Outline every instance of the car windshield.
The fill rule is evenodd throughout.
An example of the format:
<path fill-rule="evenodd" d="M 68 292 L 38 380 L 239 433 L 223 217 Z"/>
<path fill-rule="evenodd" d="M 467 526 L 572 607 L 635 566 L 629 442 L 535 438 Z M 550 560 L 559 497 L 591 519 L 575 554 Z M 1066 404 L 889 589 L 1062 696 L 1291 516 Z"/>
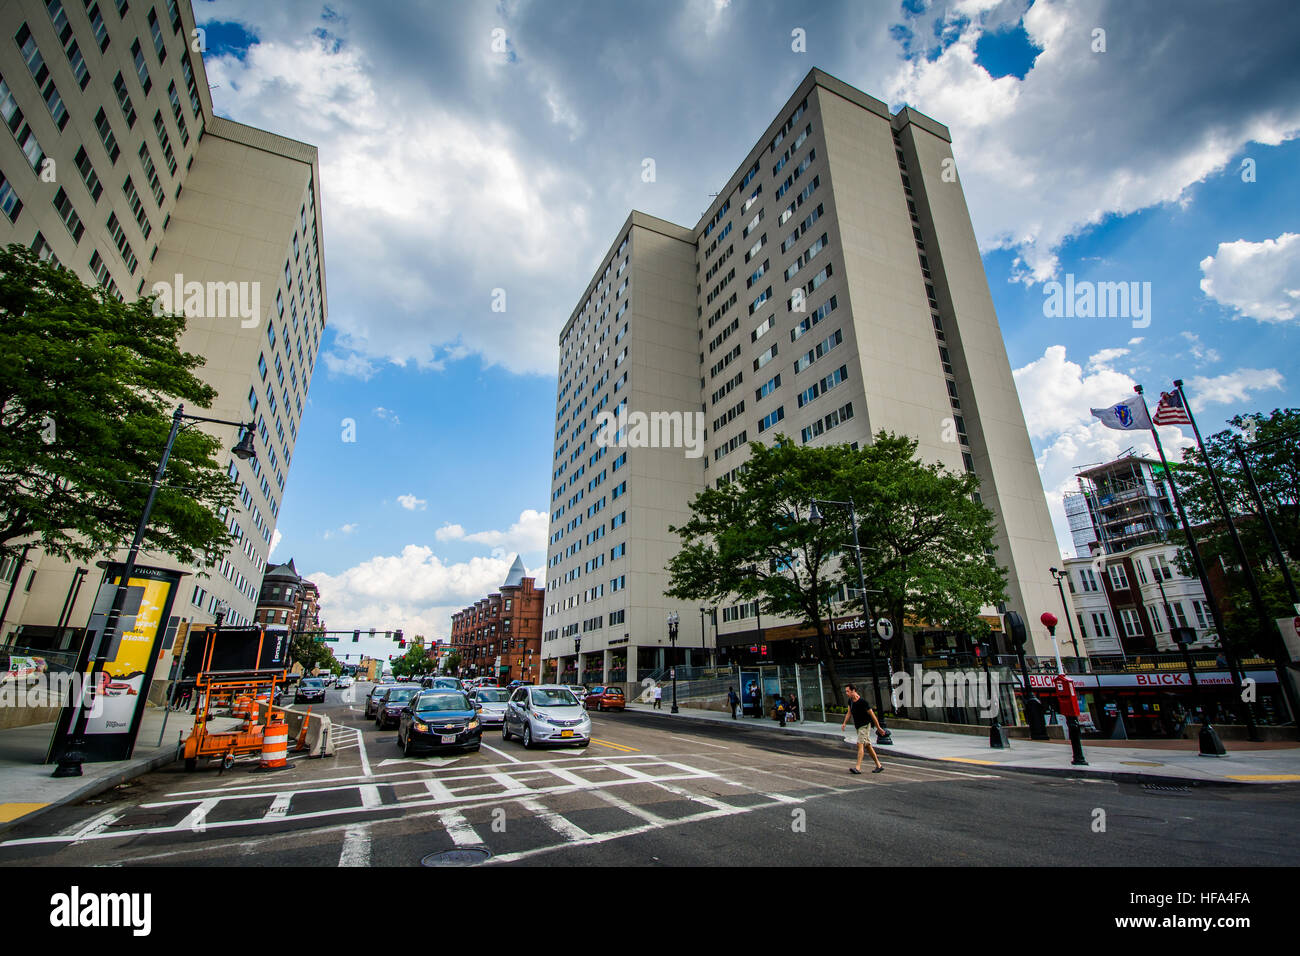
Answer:
<path fill-rule="evenodd" d="M 301 687 L 308 689 L 317 689 L 321 687 L 323 682 L 319 679 L 313 679 L 305 679 L 301 681 Z"/>
<path fill-rule="evenodd" d="M 578 702 L 571 691 L 566 688 L 544 688 L 532 690 L 531 695 L 531 700 L 534 706 L 563 706 L 567 705 L 576 706 Z"/>
<path fill-rule="evenodd" d="M 388 692 L 385 698 L 387 702 L 404 702 L 410 700 L 412 696 L 416 693 L 416 689 L 412 688 L 394 688 Z"/>
<path fill-rule="evenodd" d="M 483 702 L 505 702 L 508 698 L 508 693 L 506 690 L 497 688 L 480 688 L 475 695 L 478 701 Z"/>
<path fill-rule="evenodd" d="M 464 693 L 449 692 L 422 695 L 417 703 L 416 708 L 418 713 L 457 711 L 468 711 L 473 709 Z"/>
<path fill-rule="evenodd" d="M 591 689 L 591 693 L 594 695 L 598 695 L 604 693 L 605 688 L 601 686 L 597 686 Z"/>
<path fill-rule="evenodd" d="M 622 696 L 623 693 L 621 689 L 612 686 L 604 689 L 604 694 L 607 695 Z"/>
<path fill-rule="evenodd" d="M 440 679 L 436 679 L 433 683 L 434 687 L 439 688 L 459 689 L 459 682 L 453 679 L 444 678 Z"/>

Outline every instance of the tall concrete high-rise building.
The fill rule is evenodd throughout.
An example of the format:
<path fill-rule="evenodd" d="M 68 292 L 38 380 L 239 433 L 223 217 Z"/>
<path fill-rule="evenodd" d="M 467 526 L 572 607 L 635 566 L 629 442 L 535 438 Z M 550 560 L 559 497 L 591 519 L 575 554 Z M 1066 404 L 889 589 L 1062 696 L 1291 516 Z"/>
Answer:
<path fill-rule="evenodd" d="M 561 332 L 543 656 L 560 675 L 576 672 L 585 680 L 636 681 L 662 666 L 669 641 L 667 617 L 677 614 L 679 659 L 700 662 L 721 646 L 765 643 L 799 635 L 789 622 L 759 618 L 753 603 L 721 608 L 715 625 L 703 608 L 666 598 L 667 564 L 680 542 L 667 528 L 685 521 L 693 494 L 734 477 L 752 441 L 784 434 L 803 444 L 866 443 L 881 428 L 916 437 L 922 459 L 979 475 L 982 501 L 996 516 L 997 559 L 1009 572 L 1007 608 L 1019 611 L 1031 628 L 1032 652 L 1051 653 L 1050 637 L 1037 618 L 1060 604 L 1048 569 L 1061 558 L 945 126 L 907 107 L 892 115 L 886 104 L 813 69 L 736 169 L 698 223 L 685 228 L 634 211 L 620 230 Z M 625 447 L 600 448 L 593 437 L 598 414 L 619 408 L 626 412 L 704 413 L 703 455 L 690 448 L 639 447 L 629 418 Z"/>
<path fill-rule="evenodd" d="M 246 463 L 223 451 L 223 464 L 240 489 L 227 519 L 237 541 L 215 568 L 188 566 L 171 614 L 194 623 L 209 622 L 224 601 L 231 625 L 252 622 L 328 311 L 322 252 L 319 163 L 315 147 L 215 116 L 189 0 L 13 0 L 0 6 L 0 116 L 8 130 L 0 134 L 0 244 L 18 242 L 127 300 L 168 287 L 163 302 L 188 317 L 180 348 L 206 358 L 198 374 L 219 393 L 210 410 L 188 410 L 219 419 L 256 422 L 258 459 Z M 0 601 L 11 595 L 2 638 L 53 650 L 76 650 L 103 572 L 91 563 L 67 563 L 31 548 L 22 565 L 10 560 L 0 572 Z M 142 551 L 140 564 L 176 568 L 173 559 Z M 227 450 L 239 436 L 233 427 L 211 426 Z"/>

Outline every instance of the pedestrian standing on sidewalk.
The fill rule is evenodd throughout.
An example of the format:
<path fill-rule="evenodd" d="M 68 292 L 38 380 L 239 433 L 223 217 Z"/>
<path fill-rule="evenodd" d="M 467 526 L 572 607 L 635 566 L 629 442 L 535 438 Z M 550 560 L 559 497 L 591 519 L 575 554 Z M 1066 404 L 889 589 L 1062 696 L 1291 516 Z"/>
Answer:
<path fill-rule="evenodd" d="M 728 702 L 730 707 L 732 719 L 737 719 L 737 708 L 739 704 L 739 698 L 733 686 L 728 690 Z"/>
<path fill-rule="evenodd" d="M 796 722 L 800 720 L 799 705 L 795 693 L 791 692 L 786 707 L 790 719 Z"/>
<path fill-rule="evenodd" d="M 662 697 L 662 687 L 657 684 L 656 685 L 653 691 L 654 709 L 659 710 L 661 709 Z"/>
<path fill-rule="evenodd" d="M 852 717 L 857 731 L 857 764 L 849 770 L 853 774 L 861 774 L 861 767 L 865 749 L 870 755 L 875 765 L 873 773 L 879 773 L 884 769 L 872 744 L 870 736 L 873 725 L 878 732 L 880 726 L 873 708 L 869 706 L 864 698 L 859 694 L 855 685 L 850 684 L 845 687 L 845 692 L 851 702 L 840 729 L 844 730 L 850 716 Z"/>

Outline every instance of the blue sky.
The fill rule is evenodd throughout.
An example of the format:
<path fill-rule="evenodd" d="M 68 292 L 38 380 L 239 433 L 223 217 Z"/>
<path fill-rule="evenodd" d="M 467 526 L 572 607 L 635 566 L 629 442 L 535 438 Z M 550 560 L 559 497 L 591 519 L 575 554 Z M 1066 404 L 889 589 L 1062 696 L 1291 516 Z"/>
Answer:
<path fill-rule="evenodd" d="M 289 559 L 319 582 L 330 627 L 387 627 L 445 637 L 449 613 L 501 583 L 514 552 L 536 571 L 544 562 L 555 388 L 556 334 L 631 207 L 690 226 L 813 65 L 891 103 L 911 105 L 951 127 L 957 163 L 1062 546 L 1068 546 L 1059 500 L 1076 467 L 1142 443 L 1091 421 L 1087 408 L 1120 400 L 1140 381 L 1152 396 L 1182 376 L 1206 432 L 1236 413 L 1300 405 L 1292 363 L 1300 305 L 1300 141 L 1300 74 L 1293 65 L 1300 20 L 1292 3 L 1255 3 L 1246 19 L 1215 4 L 969 0 L 950 4 L 830 2 L 796 13 L 775 0 L 684 0 L 638 3 L 364 4 L 218 0 L 194 4 L 208 35 L 205 61 L 218 113 L 318 145 L 330 319 L 282 508 L 274 560 Z M 1070 275 L 1082 280 L 1151 283 L 1151 324 L 1138 329 L 1127 318 L 1047 318 L 1043 285 Z M 656 182 L 640 181 L 642 158 L 656 159 Z M 794 29 L 805 31 L 807 53 L 790 49 Z M 504 314 L 489 307 L 495 289 L 508 296 Z M 355 421 L 356 442 L 342 441 L 346 418 Z M 1242 160 L 1253 161 L 1254 182 L 1243 181 Z"/>

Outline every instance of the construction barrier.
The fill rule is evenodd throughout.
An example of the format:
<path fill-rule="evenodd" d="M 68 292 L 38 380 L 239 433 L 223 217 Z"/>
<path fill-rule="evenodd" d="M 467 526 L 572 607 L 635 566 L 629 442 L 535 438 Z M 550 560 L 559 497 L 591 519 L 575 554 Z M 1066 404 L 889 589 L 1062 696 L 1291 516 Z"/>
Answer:
<path fill-rule="evenodd" d="M 287 756 L 288 752 L 288 726 L 282 713 L 273 712 L 267 724 L 263 738 L 263 746 L 260 766 L 261 770 L 279 770 L 288 766 Z"/>
<path fill-rule="evenodd" d="M 231 716 L 243 720 L 249 720 L 253 715 L 253 697 L 246 695 L 241 695 L 236 697 L 231 710 Z"/>
<path fill-rule="evenodd" d="M 334 749 L 331 719 L 327 716 L 305 710 L 279 707 L 274 709 L 276 713 L 282 715 L 288 736 L 296 741 L 301 740 L 305 752 L 310 756 L 334 756 Z M 268 707 L 261 702 L 257 703 L 257 721 L 264 724 Z M 294 746 L 294 752 L 298 752 Z"/>

